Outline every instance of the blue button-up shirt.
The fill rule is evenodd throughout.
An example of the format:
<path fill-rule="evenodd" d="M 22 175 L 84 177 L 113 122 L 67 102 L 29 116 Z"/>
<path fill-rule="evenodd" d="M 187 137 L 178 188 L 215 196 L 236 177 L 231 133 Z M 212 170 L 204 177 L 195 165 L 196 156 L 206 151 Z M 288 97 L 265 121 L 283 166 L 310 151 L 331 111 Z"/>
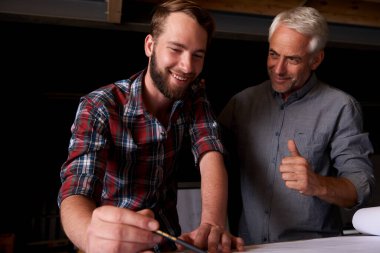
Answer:
<path fill-rule="evenodd" d="M 372 164 L 368 156 L 374 152 L 367 133 L 363 133 L 362 116 L 359 103 L 351 96 L 335 88 L 319 82 L 314 74 L 305 86 L 291 95 L 285 103 L 280 94 L 274 92 L 269 81 L 246 89 L 233 97 L 226 106 L 219 117 L 219 121 L 232 135 L 233 148 L 229 150 L 236 153 L 236 160 L 231 170 L 239 170 L 242 201 L 242 210 L 238 233 L 244 238 L 246 243 L 260 243 L 329 236 L 341 234 L 342 225 L 339 208 L 316 197 L 306 196 L 286 187 L 279 171 L 279 166 L 283 157 L 290 156 L 287 145 L 289 138 L 294 140 L 301 155 L 309 161 L 314 172 L 322 176 L 345 177 L 354 184 L 358 195 L 358 207 L 367 202 L 375 184 Z"/>

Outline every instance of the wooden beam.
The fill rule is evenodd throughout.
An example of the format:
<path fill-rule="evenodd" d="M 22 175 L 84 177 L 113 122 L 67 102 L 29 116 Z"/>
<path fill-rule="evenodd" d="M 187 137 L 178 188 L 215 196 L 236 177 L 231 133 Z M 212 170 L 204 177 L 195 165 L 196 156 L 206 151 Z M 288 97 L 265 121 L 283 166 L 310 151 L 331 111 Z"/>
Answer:
<path fill-rule="evenodd" d="M 304 1 L 302 0 L 254 0 L 256 1 L 248 0 L 210 0 L 204 1 L 198 0 L 199 4 L 203 7 L 207 9 L 219 11 L 228 12 L 247 14 L 263 15 L 268 16 L 274 16 L 283 10 L 302 5 Z"/>
<path fill-rule="evenodd" d="M 330 22 L 344 24 L 365 26 L 376 27 L 380 27 L 380 3 L 375 2 L 371 1 L 351 1 L 329 0 L 322 1 L 318 0 L 310 0 L 304 5 L 313 7 L 319 10 L 326 18 Z"/>
<path fill-rule="evenodd" d="M 107 2 L 107 21 L 111 23 L 121 23 L 122 11 L 123 0 L 106 0 Z"/>
<path fill-rule="evenodd" d="M 197 2 L 203 7 L 210 10 L 230 13 L 251 15 L 268 16 L 272 17 L 276 15 L 280 12 L 287 9 L 299 6 L 310 6 L 319 10 L 326 18 L 328 22 L 349 25 L 356 25 L 380 28 L 380 0 L 369 0 L 365 1 L 355 0 L 348 1 L 336 0 L 254 0 L 256 1 L 248 0 L 194 0 Z M 126 0 L 129 1 L 137 1 L 141 3 L 147 3 L 154 5 L 161 3 L 164 0 Z"/>

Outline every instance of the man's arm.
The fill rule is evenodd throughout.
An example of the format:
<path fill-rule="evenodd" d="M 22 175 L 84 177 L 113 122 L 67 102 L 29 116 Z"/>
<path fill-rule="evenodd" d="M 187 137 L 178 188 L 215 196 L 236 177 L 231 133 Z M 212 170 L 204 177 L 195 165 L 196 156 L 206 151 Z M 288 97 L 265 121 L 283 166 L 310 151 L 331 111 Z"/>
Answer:
<path fill-rule="evenodd" d="M 78 195 L 74 195 L 63 200 L 61 206 L 61 219 L 64 230 L 71 241 L 81 250 L 87 253 L 108 252 L 138 252 L 152 248 L 163 239 L 161 236 L 151 233 L 159 228 L 159 223 L 153 217 L 154 215 L 152 211 L 147 209 L 136 212 L 124 208 L 120 208 L 113 206 L 103 206 L 96 209 L 94 203 L 89 199 L 83 196 Z"/>
<path fill-rule="evenodd" d="M 82 250 L 86 249 L 85 248 L 86 242 L 85 243 L 86 237 L 82 235 L 86 235 L 86 230 L 90 223 L 93 210 L 96 208 L 95 204 L 90 200 L 83 196 L 79 195 L 74 195 L 69 197 L 68 197 L 62 201 L 60 210 L 61 220 L 62 225 L 66 235 L 70 238 L 71 242 Z"/>
<path fill-rule="evenodd" d="M 231 252 L 232 247 L 240 251 L 244 251 L 244 242 L 242 238 L 236 237 L 230 234 L 225 228 L 227 208 L 228 187 L 227 174 L 224 164 L 223 156 L 219 152 L 211 151 L 204 154 L 200 160 L 201 184 L 202 208 L 201 223 L 199 228 L 191 233 L 191 234 L 195 235 L 194 244 L 200 247 L 207 247 L 209 253 L 218 252 L 218 247 L 222 247 L 222 252 Z M 204 244 L 206 241 L 207 245 Z"/>
<path fill-rule="evenodd" d="M 201 183 L 202 207 L 202 212 L 201 223 L 207 223 L 213 225 L 218 226 L 224 229 L 226 220 L 227 200 L 228 189 L 227 174 L 224 163 L 222 155 L 218 152 L 208 152 L 204 154 L 200 161 Z"/>
<path fill-rule="evenodd" d="M 319 189 L 314 195 L 325 201 L 343 207 L 349 208 L 355 206 L 357 203 L 357 194 L 355 186 L 347 179 L 342 177 L 340 178 L 328 177 L 324 176 L 316 175 L 319 181 Z"/>

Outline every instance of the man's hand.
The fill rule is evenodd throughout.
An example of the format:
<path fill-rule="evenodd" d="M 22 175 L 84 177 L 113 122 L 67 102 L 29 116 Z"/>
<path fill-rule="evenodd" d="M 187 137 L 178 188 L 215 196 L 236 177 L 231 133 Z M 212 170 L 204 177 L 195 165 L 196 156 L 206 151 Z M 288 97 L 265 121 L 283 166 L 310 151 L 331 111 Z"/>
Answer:
<path fill-rule="evenodd" d="M 159 223 L 153 218 L 154 216 L 152 211 L 147 209 L 137 212 L 127 209 L 110 206 L 103 206 L 94 210 L 86 235 L 86 253 L 103 252 L 138 252 L 152 248 L 163 239 L 162 237 L 151 232 L 159 229 Z"/>
<path fill-rule="evenodd" d="M 233 236 L 227 231 L 222 227 L 206 223 L 202 223 L 198 228 L 191 232 L 183 234 L 179 238 L 188 242 L 198 247 L 203 249 L 207 249 L 209 253 L 223 252 L 224 253 L 230 253 L 233 248 L 239 251 L 244 251 L 244 242 L 242 238 Z M 179 250 L 184 250 L 184 246 L 178 245 Z"/>
<path fill-rule="evenodd" d="M 284 157 L 280 165 L 279 169 L 282 175 L 282 178 L 285 182 L 285 184 L 288 188 L 296 190 L 302 194 L 312 196 L 317 195 L 320 183 L 319 180 L 319 175 L 313 172 L 309 163 L 305 158 L 301 156 L 294 141 L 295 140 L 288 140 L 288 149 L 290 153 L 290 157 Z"/>

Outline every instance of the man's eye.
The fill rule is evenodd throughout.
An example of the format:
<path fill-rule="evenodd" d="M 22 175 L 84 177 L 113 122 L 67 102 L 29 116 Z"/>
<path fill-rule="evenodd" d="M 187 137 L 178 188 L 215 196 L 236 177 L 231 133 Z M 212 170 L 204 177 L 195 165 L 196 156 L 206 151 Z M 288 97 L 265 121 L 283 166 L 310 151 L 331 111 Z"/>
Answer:
<path fill-rule="evenodd" d="M 299 64 L 300 63 L 300 59 L 298 58 L 288 58 L 288 62 L 291 64 Z"/>
<path fill-rule="evenodd" d="M 270 52 L 269 55 L 271 58 L 276 59 L 278 58 L 278 55 L 272 52 Z"/>
<path fill-rule="evenodd" d="M 195 54 L 194 57 L 199 59 L 203 59 L 204 57 L 204 55 L 202 54 Z"/>

